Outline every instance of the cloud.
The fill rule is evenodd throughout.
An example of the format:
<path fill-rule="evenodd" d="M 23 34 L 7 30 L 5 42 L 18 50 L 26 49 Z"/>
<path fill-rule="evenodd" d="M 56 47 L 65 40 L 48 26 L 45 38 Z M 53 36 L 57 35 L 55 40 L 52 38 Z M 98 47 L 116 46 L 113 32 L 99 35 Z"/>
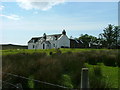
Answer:
<path fill-rule="evenodd" d="M 59 3 L 63 3 L 66 1 L 64 0 L 17 0 L 18 3 L 21 8 L 28 10 L 34 9 L 39 10 L 43 10 L 44 11 L 49 9 L 56 5 L 61 4 Z"/>
<path fill-rule="evenodd" d="M 0 6 L 0 10 L 3 10 L 4 6 Z"/>
<path fill-rule="evenodd" d="M 13 15 L 5 15 L 1 14 L 0 16 L 3 17 L 13 20 L 20 20 L 22 18 L 20 16 L 12 14 Z"/>

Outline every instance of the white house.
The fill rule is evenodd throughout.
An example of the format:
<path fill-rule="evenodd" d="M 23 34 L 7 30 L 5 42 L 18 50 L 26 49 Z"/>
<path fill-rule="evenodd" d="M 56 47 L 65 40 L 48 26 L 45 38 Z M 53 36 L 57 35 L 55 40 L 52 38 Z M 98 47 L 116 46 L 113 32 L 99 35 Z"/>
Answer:
<path fill-rule="evenodd" d="M 28 49 L 46 49 L 59 48 L 63 48 L 61 47 L 66 48 L 70 48 L 70 40 L 66 34 L 66 31 L 64 30 L 63 29 L 62 34 L 47 35 L 44 33 L 42 37 L 35 37 L 31 39 L 28 43 Z"/>

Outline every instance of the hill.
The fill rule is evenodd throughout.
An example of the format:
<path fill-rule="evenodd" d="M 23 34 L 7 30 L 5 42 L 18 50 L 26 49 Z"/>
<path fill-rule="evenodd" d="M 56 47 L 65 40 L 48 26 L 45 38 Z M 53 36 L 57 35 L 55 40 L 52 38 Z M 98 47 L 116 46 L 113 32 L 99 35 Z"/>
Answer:
<path fill-rule="evenodd" d="M 1 50 L 12 49 L 27 49 L 27 46 L 23 45 L 19 45 L 7 44 L 1 44 L 0 46 L 0 50 L 3 49 Z"/>

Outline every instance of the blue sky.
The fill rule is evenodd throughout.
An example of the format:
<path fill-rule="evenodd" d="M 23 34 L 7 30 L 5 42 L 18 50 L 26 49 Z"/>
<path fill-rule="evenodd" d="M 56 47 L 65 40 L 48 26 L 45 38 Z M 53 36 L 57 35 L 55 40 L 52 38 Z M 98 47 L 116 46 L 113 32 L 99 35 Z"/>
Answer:
<path fill-rule="evenodd" d="M 16 44 L 27 45 L 28 40 L 29 40 L 33 37 L 38 37 L 43 35 L 43 33 L 50 34 L 57 34 L 61 33 L 64 28 L 67 32 L 68 37 L 72 36 L 74 37 L 78 37 L 82 34 L 86 34 L 86 33 L 90 35 L 97 36 L 101 33 L 102 33 L 104 28 L 109 24 L 117 25 L 118 23 L 118 3 L 116 2 L 60 2 L 53 4 L 36 3 L 32 3 L 24 2 L 26 3 L 20 2 L 4 2 L 0 3 L 0 21 L 2 28 L 1 27 L 2 33 L 2 39 L 0 43 L 6 44 L 10 43 L 12 44 Z"/>

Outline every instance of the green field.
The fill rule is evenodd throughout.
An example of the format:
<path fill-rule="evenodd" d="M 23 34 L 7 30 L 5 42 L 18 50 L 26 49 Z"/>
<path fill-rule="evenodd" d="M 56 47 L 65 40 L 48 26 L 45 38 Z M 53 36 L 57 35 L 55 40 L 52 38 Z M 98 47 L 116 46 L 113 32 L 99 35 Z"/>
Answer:
<path fill-rule="evenodd" d="M 114 67 L 106 66 L 102 64 L 100 67 L 101 67 L 102 72 L 103 76 L 107 82 L 109 85 L 110 83 L 110 88 L 118 88 L 118 85 L 120 85 L 118 82 L 120 80 L 118 78 L 120 73 L 118 72 L 120 68 L 116 67 Z M 92 71 L 95 66 L 98 66 L 96 65 L 87 65 L 87 68 L 88 66 L 90 73 Z"/>
<path fill-rule="evenodd" d="M 89 68 L 89 72 L 91 73 L 95 73 L 92 71 L 96 70 L 96 72 L 100 72 L 101 76 L 99 77 L 96 75 L 91 74 L 90 77 L 90 84 L 92 88 L 96 88 L 96 87 L 103 88 L 118 88 L 119 85 L 118 80 L 119 77 L 118 66 L 120 66 L 120 62 L 119 58 L 120 54 L 120 50 L 116 50 L 110 49 L 112 50 L 106 49 L 53 49 L 37 50 L 17 49 L 13 49 L 9 50 L 1 50 L 2 54 L 1 54 L 3 58 L 2 62 L 3 68 L 2 66 L 3 72 L 8 72 L 23 76 L 27 77 L 31 77 L 35 79 L 43 81 L 57 84 L 71 88 L 79 88 L 80 82 L 81 72 L 80 72 L 82 68 L 87 66 Z M 23 82 L 19 81 L 21 82 L 24 88 L 30 88 L 30 86 L 28 86 L 28 82 L 32 82 L 31 81 L 27 81 Z M 50 88 L 50 86 L 45 86 L 41 84 L 42 87 L 37 86 L 37 84 L 36 83 L 34 88 L 43 88 L 47 87 Z M 19 79 L 17 78 L 12 79 L 14 80 L 10 80 L 10 82 L 16 83 Z M 10 78 L 3 74 L 3 80 L 7 80 Z M 99 66 L 99 68 L 94 68 L 97 66 Z M 96 84 L 95 87 L 94 87 L 94 83 Z M 31 85 L 34 86 L 34 84 Z M 100 66 L 99 64 L 100 62 Z"/>
<path fill-rule="evenodd" d="M 25 53 L 23 52 L 28 53 L 32 53 L 37 52 L 41 53 L 42 52 L 43 53 L 44 52 L 48 54 L 50 53 L 48 52 L 52 52 L 55 53 L 56 51 L 56 49 L 42 49 L 32 50 L 28 49 L 30 50 L 26 49 L 10 49 L 8 50 L 0 50 L 0 52 L 3 52 L 0 54 L 5 55 L 12 54 L 21 53 Z M 95 50 L 100 51 L 104 50 L 108 50 L 109 49 L 58 49 L 62 51 L 61 52 L 65 53 L 66 52 L 76 52 L 89 51 L 93 50 L 94 51 Z M 112 51 L 113 50 L 111 50 L 111 51 Z M 109 51 L 110 51 L 110 50 L 109 50 Z"/>

